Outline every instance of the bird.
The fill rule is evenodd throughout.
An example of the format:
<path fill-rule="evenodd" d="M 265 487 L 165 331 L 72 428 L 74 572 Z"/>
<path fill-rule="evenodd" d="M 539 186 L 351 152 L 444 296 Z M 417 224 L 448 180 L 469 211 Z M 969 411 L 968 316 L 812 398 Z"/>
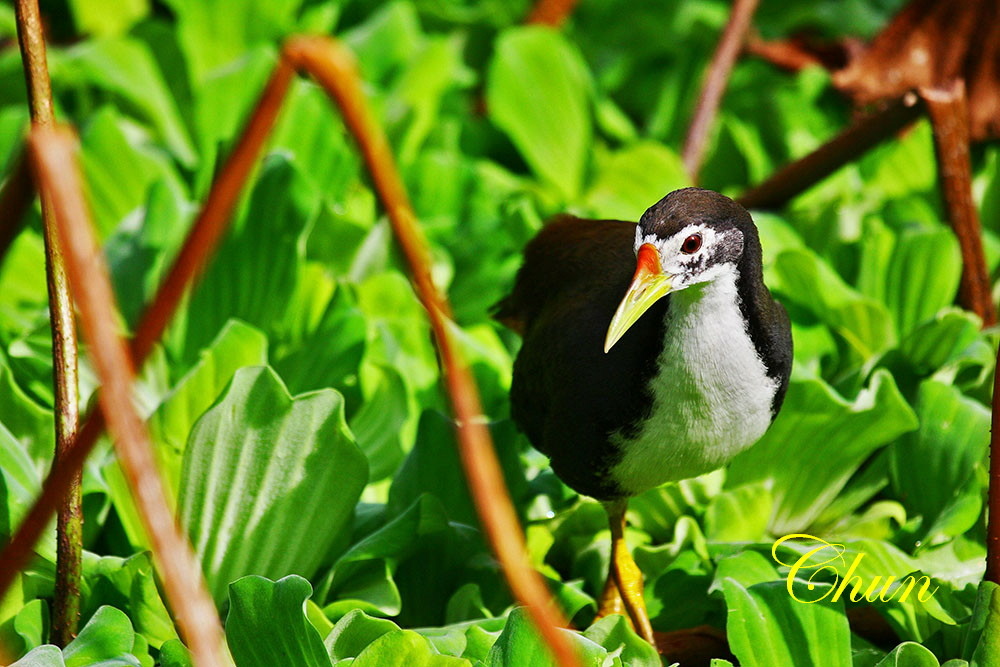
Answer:
<path fill-rule="evenodd" d="M 577 493 L 599 500 L 607 511 L 612 539 L 609 575 L 599 600 L 598 616 L 625 612 L 640 635 L 656 645 L 643 598 L 642 575 L 623 542 L 627 499 L 651 488 L 716 470 L 757 441 L 777 416 L 787 390 L 792 364 L 792 338 L 788 314 L 764 284 L 760 238 L 750 214 L 734 200 L 709 189 L 687 188 L 672 191 L 645 211 L 638 222 L 584 219 L 563 213 L 546 223 L 526 247 L 511 292 L 494 306 L 493 317 L 523 337 L 513 367 L 510 395 L 512 419 L 536 449 L 548 456 L 554 473 Z"/>

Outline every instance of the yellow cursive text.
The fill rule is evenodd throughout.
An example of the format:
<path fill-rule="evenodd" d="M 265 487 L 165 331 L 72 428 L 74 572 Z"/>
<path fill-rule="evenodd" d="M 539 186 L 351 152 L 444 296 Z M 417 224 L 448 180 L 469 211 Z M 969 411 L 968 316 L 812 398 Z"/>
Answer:
<path fill-rule="evenodd" d="M 814 603 L 828 598 L 836 603 L 850 585 L 851 589 L 848 595 L 851 601 L 886 602 L 892 601 L 905 602 L 910 593 L 920 584 L 916 597 L 921 602 L 927 602 L 937 590 L 930 591 L 931 580 L 927 575 L 916 577 L 911 574 L 898 580 L 895 576 L 874 575 L 867 583 L 858 572 L 866 553 L 856 553 L 849 565 L 844 555 L 847 550 L 843 544 L 827 542 L 820 538 L 806 534 L 790 534 L 777 539 L 772 546 L 772 558 L 779 564 L 789 568 L 786 580 L 786 587 L 791 597 L 797 601 L 805 603 Z M 782 562 L 777 553 L 778 547 L 791 540 L 807 540 L 818 544 L 810 548 L 792 563 Z M 797 594 L 793 586 L 793 582 L 804 577 L 808 571 L 812 572 L 805 581 L 807 590 L 816 590 L 817 576 L 821 582 L 825 577 L 821 576 L 825 571 L 833 580 L 833 587 L 822 586 L 824 592 L 813 599 L 804 599 Z M 848 568 L 841 579 L 840 570 L 831 563 L 838 563 Z"/>

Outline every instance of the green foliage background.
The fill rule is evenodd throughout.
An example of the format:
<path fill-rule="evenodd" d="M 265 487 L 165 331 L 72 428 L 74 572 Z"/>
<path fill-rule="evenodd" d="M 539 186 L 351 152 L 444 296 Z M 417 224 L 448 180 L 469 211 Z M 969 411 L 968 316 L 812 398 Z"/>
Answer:
<path fill-rule="evenodd" d="M 730 9 L 721 0 L 584 0 L 563 31 L 519 26 L 529 3 L 492 0 L 161 0 L 42 2 L 53 43 L 49 53 L 58 116 L 77 125 L 92 210 L 121 304 L 123 330 L 135 326 L 272 66 L 282 37 L 299 32 L 335 34 L 356 52 L 372 103 L 390 138 L 418 215 L 433 245 L 435 278 L 449 292 L 535 564 L 580 632 L 569 633 L 590 665 L 658 665 L 658 657 L 616 616 L 591 624 L 608 559 L 608 534 L 601 506 L 564 488 L 509 421 L 507 393 L 517 338 L 488 319 L 489 308 L 510 287 L 523 243 L 555 212 L 633 219 L 668 191 L 689 184 L 677 156 L 704 70 Z M 481 535 L 459 468 L 429 332 L 353 144 L 319 88 L 299 79 L 225 243 L 142 375 L 137 392 L 176 505 L 225 620 L 230 649 L 237 665 L 422 664 L 535 665 L 547 659 L 523 612 L 515 608 Z M 956 239 L 942 219 L 929 127 L 923 121 L 795 200 L 782 214 L 755 212 L 764 247 L 766 281 L 792 313 L 796 365 L 784 410 L 763 440 L 724 471 L 652 490 L 632 501 L 628 537 L 647 580 L 646 595 L 655 630 L 667 631 L 709 624 L 724 630 L 741 665 L 996 665 L 1000 599 L 984 584 L 986 463 L 995 334 L 954 303 L 961 266 Z M 84 630 L 64 651 L 47 644 L 55 544 L 50 535 L 0 608 L 0 642 L 20 665 L 186 665 L 189 661 L 153 577 L 144 534 L 109 445 L 104 443 L 85 468 Z M 53 451 L 51 365 L 40 223 L 36 212 L 0 267 L 0 535 L 10 535 L 38 490 Z M 702 185 L 734 195 L 817 146 L 849 122 L 852 111 L 817 68 L 791 76 L 751 57 L 737 64 L 712 137 Z M 770 545 L 788 533 L 807 533 L 846 545 L 840 573 L 857 553 L 863 578 L 926 574 L 938 589 L 932 599 L 871 604 L 899 639 L 877 647 L 850 630 L 850 600 L 807 605 L 792 601 Z M 754 26 L 767 37 L 807 28 L 829 36 L 872 36 L 901 4 L 898 0 L 763 1 Z M 0 173 L 7 173 L 29 121 L 11 3 L 0 2 Z M 992 276 L 999 262 L 1000 163 L 995 145 L 974 150 L 975 186 Z M 83 396 L 92 395 L 95 376 L 82 361 Z M 813 580 L 834 583 L 830 569 Z"/>

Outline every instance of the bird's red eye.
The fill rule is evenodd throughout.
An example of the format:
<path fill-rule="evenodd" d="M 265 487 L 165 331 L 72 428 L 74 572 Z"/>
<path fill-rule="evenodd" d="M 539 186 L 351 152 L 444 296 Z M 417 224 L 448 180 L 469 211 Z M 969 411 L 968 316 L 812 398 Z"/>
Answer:
<path fill-rule="evenodd" d="M 700 234 L 692 234 L 685 239 L 681 247 L 682 252 L 686 254 L 692 254 L 698 250 L 699 250 L 702 244 L 702 238 Z"/>

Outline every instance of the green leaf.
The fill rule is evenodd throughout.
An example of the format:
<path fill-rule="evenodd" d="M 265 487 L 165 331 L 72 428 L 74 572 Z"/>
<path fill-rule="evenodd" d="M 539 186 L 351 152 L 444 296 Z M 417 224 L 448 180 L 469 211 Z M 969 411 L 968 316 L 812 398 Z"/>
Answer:
<path fill-rule="evenodd" d="M 616 654 L 623 664 L 632 667 L 660 667 L 661 663 L 659 655 L 654 647 L 636 634 L 628 620 L 623 616 L 615 614 L 604 618 L 593 624 L 582 633 L 584 637 L 593 641 L 605 648 L 611 656 Z"/>
<path fill-rule="evenodd" d="M 179 40 L 188 65 L 191 80 L 198 86 L 204 84 L 209 73 L 220 66 L 231 62 L 250 48 L 262 43 L 273 43 L 292 30 L 296 14 L 302 4 L 301 0 L 168 0 L 167 4 L 178 18 Z"/>
<path fill-rule="evenodd" d="M 374 482 L 393 475 L 398 469 L 404 458 L 402 427 L 406 424 L 409 416 L 409 408 L 407 390 L 404 380 L 396 370 L 390 367 L 383 367 L 381 380 L 350 420 L 350 425 L 359 445 L 368 458 L 370 469 L 370 481 Z"/>
<path fill-rule="evenodd" d="M 394 615 L 400 614 L 402 601 L 394 576 L 400 564 L 422 549 L 443 549 L 432 561 L 416 559 L 420 564 L 418 577 L 430 589 L 422 600 L 414 600 L 414 610 L 434 604 L 431 596 L 447 599 L 451 591 L 445 587 L 454 584 L 455 574 L 464 564 L 467 549 L 453 532 L 441 502 L 431 495 L 425 494 L 416 499 L 411 506 L 387 523 L 351 546 L 336 562 L 329 576 L 329 598 L 339 600 L 325 610 L 329 614 L 337 609 L 341 613 L 360 606 L 371 613 Z"/>
<path fill-rule="evenodd" d="M 201 351 L 199 360 L 168 394 L 149 418 L 148 425 L 161 475 L 164 479 L 169 503 L 174 506 L 179 489 L 183 456 L 191 431 L 196 421 L 214 402 L 229 383 L 238 368 L 265 364 L 267 360 L 267 341 L 261 332 L 237 320 L 229 320 L 209 347 Z M 112 501 L 130 543 L 135 546 L 148 548 L 149 544 L 130 490 L 119 462 L 115 459 L 106 465 L 103 471 L 111 491 Z"/>
<path fill-rule="evenodd" d="M 207 345 L 229 319 L 236 318 L 263 330 L 274 343 L 285 331 L 285 316 L 299 277 L 299 267 L 303 253 L 301 238 L 319 206 L 318 197 L 285 157 L 273 155 L 265 160 L 260 177 L 252 192 L 246 212 L 230 237 L 221 246 L 192 295 L 188 306 L 186 326 L 178 341 L 182 358 L 192 360 L 200 349 Z"/>
<path fill-rule="evenodd" d="M 399 631 L 399 627 L 391 621 L 372 617 L 366 614 L 359 608 L 348 613 L 337 622 L 324 641 L 329 656 L 333 661 L 337 661 L 356 657 L 369 645 L 384 634 Z"/>
<path fill-rule="evenodd" d="M 564 201 L 571 201 L 580 193 L 591 134 L 591 118 L 589 106 L 590 81 L 580 54 L 560 33 L 548 28 L 531 26 L 506 29 L 495 43 L 495 54 L 490 66 L 486 92 L 490 118 L 507 134 L 536 174 L 556 188 Z"/>
<path fill-rule="evenodd" d="M 873 453 L 902 434 L 919 426 L 915 415 L 900 393 L 891 375 L 886 370 L 877 370 L 869 386 L 860 392 L 854 401 L 848 401 L 836 394 L 830 386 L 818 379 L 792 380 L 781 412 L 769 430 L 758 443 L 735 458 L 728 471 L 727 484 L 733 487 L 749 482 L 762 481 L 769 483 L 775 501 L 769 522 L 769 530 L 776 535 L 800 532 L 809 526 L 834 499 L 861 464 Z"/>
<path fill-rule="evenodd" d="M 790 539 L 783 542 L 781 548 L 791 549 L 796 556 L 792 557 L 777 552 L 781 562 L 787 566 L 800 562 L 797 577 L 829 581 L 838 588 L 831 599 L 839 593 L 839 600 L 859 601 L 863 598 L 877 601 L 876 609 L 885 616 L 900 638 L 923 641 L 946 626 L 954 626 L 956 621 L 952 613 L 965 613 L 964 607 L 957 612 L 949 612 L 945 605 L 953 608 L 950 589 L 921 572 L 916 561 L 896 547 L 882 540 L 864 539 L 837 544 L 827 543 L 817 550 L 817 544 L 806 536 L 803 544 Z M 816 599 L 820 594 L 809 592 L 798 596 L 803 599 Z"/>
<path fill-rule="evenodd" d="M 131 621 L 136 631 L 154 648 L 160 648 L 164 642 L 177 638 L 177 633 L 170 615 L 157 588 L 150 552 L 140 552 L 126 559 L 110 556 L 94 558 L 87 554 L 83 566 L 84 579 L 82 590 L 85 601 L 83 609 L 84 616 L 99 605 L 109 605 L 128 610 Z"/>
<path fill-rule="evenodd" d="M 706 538 L 715 541 L 753 541 L 762 539 L 765 535 L 773 502 L 771 493 L 766 484 L 762 482 L 726 490 L 715 497 L 707 507 L 704 524 Z"/>
<path fill-rule="evenodd" d="M 104 661 L 114 661 L 106 664 L 134 665 L 140 667 L 139 661 L 133 656 L 129 655 L 135 642 L 135 634 L 128 616 L 123 612 L 113 607 L 105 606 L 100 608 L 86 624 L 75 639 L 67 645 L 63 651 L 66 667 L 88 667 Z"/>
<path fill-rule="evenodd" d="M 421 416 L 416 443 L 395 476 L 390 490 L 387 508 L 391 513 L 400 513 L 424 493 L 433 494 L 443 502 L 451 519 L 470 525 L 477 525 L 478 519 L 463 472 L 452 420 L 435 411 L 427 410 Z M 514 499 L 518 499 L 526 493 L 527 485 L 515 448 L 499 448 L 497 452 L 509 491 Z M 510 421 L 490 424 L 491 435 L 500 442 L 513 437 L 513 426 Z"/>
<path fill-rule="evenodd" d="M 338 286 L 321 307 L 320 313 L 309 321 L 299 322 L 289 327 L 288 338 L 274 354 L 274 366 L 291 390 L 298 392 L 330 387 L 346 392 L 357 384 L 359 367 L 366 348 L 367 327 L 365 319 L 343 286 Z M 299 276 L 299 287 L 308 292 L 316 294 L 318 281 L 304 273 Z M 306 264 L 299 267 L 306 273 L 309 269 L 313 264 Z"/>
<path fill-rule="evenodd" d="M 183 165 L 192 167 L 197 157 L 176 103 L 165 83 L 161 72 L 146 44 L 130 38 L 85 41 L 64 52 L 61 58 L 53 59 L 53 81 L 57 82 L 64 78 L 86 82 L 124 100 L 124 105 L 150 125 L 160 139 Z"/>
<path fill-rule="evenodd" d="M 486 667 L 549 667 L 554 663 L 548 648 L 539 635 L 526 609 L 517 606 L 509 615 L 504 629 L 493 645 L 485 662 Z M 589 665 L 602 665 L 608 654 L 607 649 L 578 633 L 559 629 L 570 641 L 578 653 L 582 664 Z"/>
<path fill-rule="evenodd" d="M 971 656 L 971 667 L 986 667 L 997 663 L 1000 658 L 1000 591 L 1000 586 L 985 580 L 981 585 L 969 630 L 966 646 L 970 646 L 976 632 L 981 632 Z"/>
<path fill-rule="evenodd" d="M 886 303 L 895 320 L 897 332 L 903 337 L 954 301 L 961 273 L 961 255 L 955 235 L 949 228 L 929 230 L 905 230 L 898 238 L 888 266 L 885 291 Z"/>
<path fill-rule="evenodd" d="M 108 251 L 111 269 L 119 274 L 123 254 L 133 248 L 120 248 L 125 239 L 140 241 L 141 237 L 158 233 L 157 222 L 170 227 L 160 228 L 176 237 L 183 228 L 176 223 L 182 212 L 178 202 L 184 189 L 174 169 L 161 151 L 149 145 L 148 137 L 137 139 L 127 120 L 111 107 L 105 107 L 93 116 L 81 136 L 81 162 L 88 189 L 88 199 L 99 238 L 108 238 L 118 230 L 117 237 L 110 238 Z M 158 217 L 143 221 L 151 226 L 137 228 L 145 206 L 151 201 L 153 189 L 157 184 L 166 191 L 158 195 L 157 208 L 167 208 L 171 217 L 165 220 L 158 209 L 149 210 L 150 218 L 155 213 Z M 165 259 L 154 254 L 145 256 L 142 269 L 151 270 Z M 135 319 L 144 303 L 128 303 L 129 314 Z M 137 290 L 144 287 L 143 282 L 126 286 L 127 290 Z M 125 291 L 120 296 L 131 296 L 131 291 Z"/>
<path fill-rule="evenodd" d="M 790 249 L 781 253 L 775 261 L 773 270 L 778 282 L 772 286 L 787 299 L 814 313 L 818 318 L 843 337 L 863 361 L 891 347 L 897 339 L 890 313 L 883 304 L 860 294 L 844 282 L 836 272 L 823 260 L 811 251 L 804 249 Z"/>
<path fill-rule="evenodd" d="M 36 648 L 32 650 L 19 660 L 9 666 L 11 667 L 65 667 L 66 665 L 62 653 L 58 647 L 48 644 Z"/>
<path fill-rule="evenodd" d="M 180 518 L 203 565 L 207 582 L 217 602 L 224 600 L 227 583 L 251 571 L 277 577 L 292 572 L 312 576 L 347 522 L 367 478 L 367 465 L 344 422 L 342 397 L 332 389 L 291 397 L 271 368 L 248 368 L 237 371 L 225 395 L 196 423 L 184 455 L 178 503 Z"/>
<path fill-rule="evenodd" d="M 159 661 L 160 667 L 194 667 L 193 659 L 189 650 L 181 643 L 179 639 L 172 639 L 162 644 L 159 655 Z"/>
<path fill-rule="evenodd" d="M 842 604 L 830 603 L 825 600 L 809 603 L 795 601 L 790 595 L 785 582 L 767 582 L 745 587 L 732 578 L 721 581 L 729 612 L 726 627 L 730 647 L 743 667 L 818 664 L 851 667 L 850 632 Z M 819 597 L 818 590 L 813 590 L 810 595 Z"/>
<path fill-rule="evenodd" d="M 0 265 L 0 330 L 19 334 L 23 334 L 35 329 L 48 321 L 44 250 L 44 244 L 40 234 L 29 228 L 18 235 L 7 250 Z"/>
<path fill-rule="evenodd" d="M 922 515 L 921 532 L 927 535 L 940 516 L 959 499 L 962 487 L 973 473 L 974 467 L 983 458 L 989 441 L 990 413 L 985 406 L 964 396 L 957 388 L 932 380 L 921 382 L 915 407 L 919 422 L 918 430 L 892 444 L 888 450 L 893 489 L 910 513 Z M 955 534 L 963 532 L 972 526 L 956 526 Z M 979 513 L 977 508 L 972 514 L 975 520 Z"/>
<path fill-rule="evenodd" d="M 905 642 L 898 645 L 884 658 L 877 663 L 875 667 L 939 667 L 940 663 L 935 655 L 925 647 L 915 642 Z"/>
<path fill-rule="evenodd" d="M 34 599 L 23 606 L 13 620 L 13 629 L 23 642 L 25 647 L 29 648 L 42 645 L 48 636 L 50 625 L 48 604 L 44 600 Z"/>
<path fill-rule="evenodd" d="M 927 373 L 939 368 L 966 349 L 978 338 L 981 325 L 979 318 L 967 311 L 955 308 L 942 309 L 934 318 L 915 327 L 900 343 L 899 349 L 906 359 L 921 373 Z"/>
<path fill-rule="evenodd" d="M 0 422 L 0 536 L 8 539 L 32 505 L 41 487 L 41 476 L 23 445 Z M 53 550 L 49 555 L 55 555 Z"/>
<path fill-rule="evenodd" d="M 502 617 L 496 617 L 464 622 L 437 628 L 419 628 L 414 630 L 427 639 L 435 650 L 441 654 L 467 658 L 472 661 L 481 661 L 486 659 L 490 649 L 506 623 L 506 619 Z"/>
<path fill-rule="evenodd" d="M 888 142 L 866 153 L 858 163 L 866 186 L 889 200 L 913 193 L 926 193 L 934 190 L 936 174 L 930 122 L 922 120 L 894 142 Z"/>
<path fill-rule="evenodd" d="M 364 649 L 351 664 L 355 667 L 380 667 L 391 664 L 397 664 L 418 667 L 457 667 L 466 666 L 471 667 L 469 660 L 436 654 L 427 640 L 416 632 L 409 630 L 394 630 L 380 636 Z"/>
<path fill-rule="evenodd" d="M 121 208 L 121 215 L 142 212 L 144 216 L 128 215 L 105 243 L 105 251 L 119 308 L 130 328 L 135 329 L 146 305 L 152 299 L 166 273 L 168 260 L 174 256 L 183 239 L 186 225 L 178 223 L 188 217 L 190 206 L 185 197 L 179 190 L 173 177 L 163 178 L 157 174 L 158 164 L 143 165 L 144 154 L 127 146 L 116 152 L 113 140 L 100 142 L 100 148 L 91 150 L 84 165 L 91 165 L 101 182 L 87 176 L 90 186 L 104 188 L 103 197 Z M 114 155 L 113 166 L 93 157 L 97 151 Z M 116 224 L 118 212 L 110 210 L 101 214 L 109 221 Z M 125 166 L 133 157 L 137 164 Z M 143 198 L 148 189 L 148 199 Z M 115 126 L 110 132 L 118 132 Z"/>
<path fill-rule="evenodd" d="M 727 580 L 733 580 L 745 588 L 761 583 L 771 582 L 781 579 L 772 561 L 755 551 L 742 551 L 736 554 L 722 558 L 718 563 L 712 584 L 709 590 L 711 592 L 723 590 L 723 583 Z"/>
<path fill-rule="evenodd" d="M 248 366 L 258 366 L 267 363 L 267 339 L 260 331 L 238 320 L 228 320 L 209 347 L 200 350 L 198 361 L 180 380 L 149 418 L 149 431 L 158 448 L 158 462 L 167 473 L 168 487 L 175 493 L 180 474 L 180 462 L 194 424 L 216 400 L 229 383 L 238 369 Z"/>
<path fill-rule="evenodd" d="M 79 32 L 86 33 L 96 36 L 116 36 L 125 33 L 130 26 L 147 15 L 150 10 L 150 0 L 125 0 L 117 5 L 115 12 L 108 12 L 105 4 L 99 0 L 70 0 L 69 5 Z"/>
<path fill-rule="evenodd" d="M 230 608 L 226 621 L 227 642 L 237 667 L 271 667 L 285 664 L 306 667 L 325 667 L 332 664 L 318 633 L 305 616 L 305 603 L 313 591 L 309 582 L 293 574 L 274 582 L 260 576 L 253 575 L 241 578 L 229 585 Z"/>
<path fill-rule="evenodd" d="M 0 422 L 24 447 L 32 460 L 38 463 L 51 461 L 54 450 L 53 416 L 51 410 L 42 407 L 29 397 L 17 383 L 12 372 L 7 366 L 4 359 L 0 355 Z"/>
<path fill-rule="evenodd" d="M 612 153 L 600 151 L 595 154 L 595 178 L 586 195 L 585 206 L 594 217 L 637 221 L 644 211 L 672 190 L 690 185 L 690 180 L 679 156 L 667 146 L 651 141 L 642 141 Z"/>

